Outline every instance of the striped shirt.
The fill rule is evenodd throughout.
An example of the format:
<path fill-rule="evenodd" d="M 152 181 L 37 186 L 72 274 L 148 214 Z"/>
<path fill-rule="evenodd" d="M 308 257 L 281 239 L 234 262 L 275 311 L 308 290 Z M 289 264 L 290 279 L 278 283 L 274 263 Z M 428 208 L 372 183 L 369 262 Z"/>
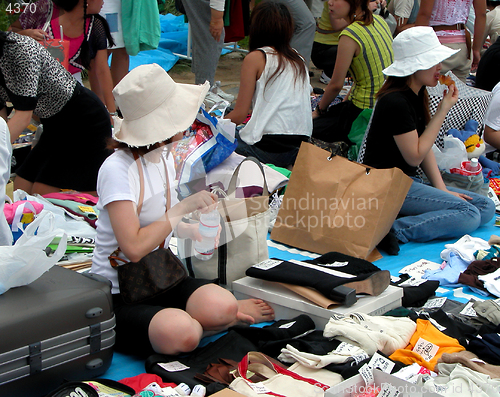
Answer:
<path fill-rule="evenodd" d="M 341 36 L 345 35 L 351 38 L 359 45 L 361 50 L 358 56 L 354 57 L 349 68 L 349 71 L 354 81 L 354 85 L 349 98 L 355 106 L 362 109 L 373 108 L 375 103 L 375 95 L 383 84 L 385 79 L 382 70 L 393 63 L 392 36 L 389 27 L 382 17 L 373 14 L 373 23 L 369 25 L 365 25 L 361 22 L 357 21 L 349 25 L 342 31 Z"/>

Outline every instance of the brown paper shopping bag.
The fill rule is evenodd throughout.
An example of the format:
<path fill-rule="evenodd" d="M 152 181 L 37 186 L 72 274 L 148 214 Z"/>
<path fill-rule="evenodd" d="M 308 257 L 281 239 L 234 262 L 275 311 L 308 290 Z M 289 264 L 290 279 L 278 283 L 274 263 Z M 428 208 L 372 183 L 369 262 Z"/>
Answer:
<path fill-rule="evenodd" d="M 329 152 L 308 143 L 302 143 L 280 210 L 271 234 L 271 239 L 291 246 L 321 254 L 334 251 L 361 258 L 366 259 L 390 229 L 397 216 L 412 182 L 400 169 L 374 169 L 339 156 L 332 156 Z"/>

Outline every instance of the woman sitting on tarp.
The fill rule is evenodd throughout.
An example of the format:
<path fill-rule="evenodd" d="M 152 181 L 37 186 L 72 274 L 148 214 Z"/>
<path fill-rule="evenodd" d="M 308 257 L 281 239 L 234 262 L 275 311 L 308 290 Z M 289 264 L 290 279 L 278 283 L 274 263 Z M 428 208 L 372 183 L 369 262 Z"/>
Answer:
<path fill-rule="evenodd" d="M 396 37 L 393 43 L 395 62 L 383 71 L 388 77 L 377 96 L 377 102 L 366 135 L 366 146 L 363 163 L 376 168 L 388 168 L 397 167 L 414 179 L 399 214 L 382 248 L 389 252 L 385 243 L 389 244 L 397 253 L 399 249 L 397 243 L 411 241 L 424 242 L 439 238 L 448 239 L 473 232 L 481 225 L 491 220 L 495 212 L 493 201 L 486 197 L 467 191 L 445 186 L 436 162 L 432 148 L 447 113 L 458 100 L 458 90 L 454 83 L 450 84 L 434 116 L 430 118 L 426 86 L 436 86 L 440 75 L 441 62 L 458 51 L 441 45 L 433 29 L 429 27 L 415 27 L 405 30 Z M 426 184 L 416 176 L 417 166 L 421 166 L 431 185 Z"/>
<path fill-rule="evenodd" d="M 373 14 L 369 6 L 370 0 L 329 0 L 329 6 L 331 14 L 334 18 L 342 18 L 350 24 L 340 34 L 336 60 L 332 77 L 318 105 L 312 114 L 313 120 L 313 137 L 328 142 L 344 141 L 350 144 L 348 136 L 353 122 L 364 109 L 373 108 L 375 101 L 375 95 L 382 85 L 384 81 L 382 70 L 391 64 L 393 59 L 392 46 L 392 35 L 388 25 L 381 16 Z M 348 70 L 354 82 L 348 97 L 342 103 L 329 107 L 343 88 Z"/>
<path fill-rule="evenodd" d="M 236 153 L 246 156 L 252 156 L 263 162 L 286 168 L 294 164 L 301 142 L 308 140 L 312 132 L 309 78 L 304 60 L 297 51 L 291 48 L 290 43 L 293 33 L 293 19 L 286 5 L 271 1 L 267 1 L 258 4 L 252 12 L 249 37 L 250 53 L 245 57 L 241 70 L 240 89 L 235 107 L 226 117 L 237 124 L 244 122 L 252 104 L 253 109 L 251 118 L 236 136 L 238 141 Z"/>
<path fill-rule="evenodd" d="M 21 14 L 18 20 L 11 25 L 12 31 L 29 36 L 39 41 L 46 39 L 61 39 L 61 28 L 65 40 L 69 41 L 69 62 L 68 71 L 82 84 L 81 71 L 89 69 L 89 79 L 92 89 L 104 103 L 110 113 L 117 112 L 112 93 L 113 83 L 108 63 L 108 43 L 110 47 L 114 44 L 108 24 L 104 18 L 99 15 L 102 5 L 102 0 L 39 0 L 35 3 L 29 4 Z"/>
<path fill-rule="evenodd" d="M 207 331 L 220 331 L 238 323 L 252 323 L 275 318 L 271 307 L 259 300 L 237 301 L 231 292 L 207 280 L 187 277 L 168 290 L 140 302 L 126 300 L 126 289 L 118 281 L 118 269 L 111 266 L 110 257 L 119 248 L 118 256 L 123 260 L 136 262 L 157 249 L 163 242 L 167 248 L 174 229 L 179 238 L 201 239 L 197 224 L 181 223 L 183 216 L 196 210 L 207 212 L 213 210 L 217 201 L 217 195 L 202 190 L 179 202 L 174 187 L 175 171 L 173 158 L 167 145 L 177 138 L 192 124 L 209 88 L 208 81 L 203 85 L 176 84 L 158 64 L 150 64 L 137 67 L 124 77 L 113 91 L 124 118 L 115 118 L 114 138 L 109 145 L 117 149 L 100 168 L 97 191 L 99 196 L 96 244 L 91 271 L 111 280 L 117 334 L 116 345 L 119 350 L 144 355 L 153 353 L 174 354 L 193 351 Z M 139 264 L 124 263 L 123 268 Z"/>
<path fill-rule="evenodd" d="M 107 110 L 95 94 L 78 83 L 48 51 L 31 38 L 14 33 L 0 32 L 0 111 L 6 119 L 5 101 L 10 101 L 13 105 L 15 113 L 7 122 L 10 132 L 11 142 L 15 141 L 30 123 L 33 115 L 40 117 L 44 130 L 39 141 L 16 172 L 14 188 L 23 190 L 30 194 L 44 194 L 66 189 L 95 193 L 99 167 L 110 152 L 106 147 L 106 139 L 111 136 L 111 123 Z"/>

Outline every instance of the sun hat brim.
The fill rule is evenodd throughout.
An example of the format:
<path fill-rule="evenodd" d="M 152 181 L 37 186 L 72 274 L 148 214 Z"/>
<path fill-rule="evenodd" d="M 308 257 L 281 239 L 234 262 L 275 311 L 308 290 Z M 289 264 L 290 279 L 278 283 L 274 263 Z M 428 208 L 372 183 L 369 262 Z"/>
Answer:
<path fill-rule="evenodd" d="M 452 49 L 443 45 L 440 45 L 419 55 L 399 60 L 395 60 L 391 65 L 382 71 L 384 75 L 388 76 L 403 77 L 408 76 L 420 70 L 426 70 L 434 66 L 460 51 L 460 49 Z"/>
<path fill-rule="evenodd" d="M 210 83 L 207 81 L 202 85 L 184 84 L 176 83 L 175 88 L 171 94 L 167 96 L 163 102 L 153 109 L 148 114 L 136 119 L 132 119 L 113 117 L 114 125 L 113 137 L 117 142 L 122 142 L 132 147 L 147 146 L 160 142 L 164 142 L 179 133 L 184 131 L 192 125 L 210 87 Z"/>

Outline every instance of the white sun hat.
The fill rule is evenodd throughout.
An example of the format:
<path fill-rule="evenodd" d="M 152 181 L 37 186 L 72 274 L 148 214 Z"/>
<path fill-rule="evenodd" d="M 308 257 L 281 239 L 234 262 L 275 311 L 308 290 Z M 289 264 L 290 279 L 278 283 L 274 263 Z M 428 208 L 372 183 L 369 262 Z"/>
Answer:
<path fill-rule="evenodd" d="M 114 126 L 113 139 L 133 147 L 146 146 L 165 141 L 188 128 L 194 121 L 201 105 L 209 89 L 210 85 L 208 81 L 201 85 L 184 84 L 176 83 L 163 68 L 154 63 L 136 67 L 125 76 L 112 91 L 118 107 L 124 118 L 114 117 Z"/>
<path fill-rule="evenodd" d="M 393 42 L 394 62 L 382 72 L 387 76 L 405 77 L 410 75 L 419 70 L 426 70 L 436 65 L 461 50 L 454 50 L 441 44 L 433 29 L 427 26 L 417 26 L 406 29 L 396 36 Z"/>

